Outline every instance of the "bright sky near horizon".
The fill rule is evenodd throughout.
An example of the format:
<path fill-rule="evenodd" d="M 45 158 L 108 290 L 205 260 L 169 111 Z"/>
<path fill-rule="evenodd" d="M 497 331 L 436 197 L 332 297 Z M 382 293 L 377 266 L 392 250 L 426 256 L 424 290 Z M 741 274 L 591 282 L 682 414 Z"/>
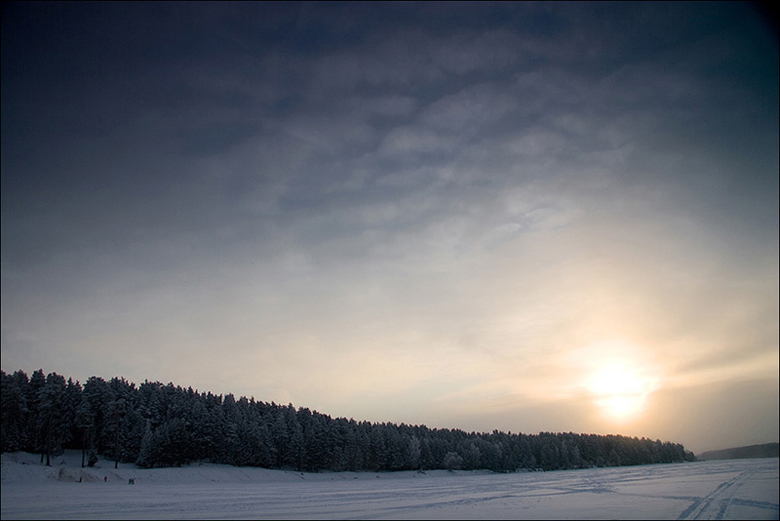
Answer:
<path fill-rule="evenodd" d="M 776 22 L 752 3 L 486 3 L 113 3 L 2 3 L 2 370 L 42 370 L 84 381 L 91 375 L 156 381 L 314 409 L 335 416 L 481 431 L 615 433 L 680 442 L 694 452 L 778 440 L 778 138 L 778 39 Z"/>

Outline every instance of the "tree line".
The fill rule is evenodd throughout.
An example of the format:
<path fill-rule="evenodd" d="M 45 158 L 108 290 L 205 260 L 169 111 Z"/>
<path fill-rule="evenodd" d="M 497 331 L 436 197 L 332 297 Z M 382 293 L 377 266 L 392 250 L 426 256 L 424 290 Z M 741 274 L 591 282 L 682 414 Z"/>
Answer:
<path fill-rule="evenodd" d="M 405 424 L 379 423 L 337 418 L 304 408 L 257 401 L 253 398 L 216 395 L 170 384 L 146 381 L 138 386 L 118 376 L 109 380 L 93 376 L 83 384 L 54 373 L 45 374 L 40 368 L 28 378 L 25 372 L 2 373 L 2 452 L 40 452 L 41 462 L 50 465 L 51 459 L 67 449 L 81 450 L 83 466 L 93 466 L 100 457 L 116 462 L 134 463 L 145 468 L 179 466 L 199 461 L 302 471 L 382 471 L 448 469 L 487 469 L 504 473 L 521 469 L 546 470 L 691 461 L 696 457 L 680 444 L 627 436 L 543 432 L 536 434 L 494 432 L 482 433 Z"/>

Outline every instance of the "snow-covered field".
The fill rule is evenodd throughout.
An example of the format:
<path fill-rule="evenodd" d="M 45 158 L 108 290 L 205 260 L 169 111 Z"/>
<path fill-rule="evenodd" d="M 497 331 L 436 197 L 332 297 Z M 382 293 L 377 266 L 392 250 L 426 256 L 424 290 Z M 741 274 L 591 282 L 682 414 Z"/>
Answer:
<path fill-rule="evenodd" d="M 162 519 L 166 518 L 273 519 L 762 519 L 779 519 L 778 459 L 731 460 L 631 467 L 503 474 L 479 472 L 320 473 L 316 474 L 204 464 L 172 469 L 141 470 L 132 465 L 121 465 L 115 470 L 112 462 L 100 461 L 96 468 L 80 468 L 80 454 L 70 453 L 54 459 L 50 468 L 40 465 L 38 456 L 22 453 L 2 454 L 2 519 Z M 134 477 L 135 485 L 127 484 Z"/>

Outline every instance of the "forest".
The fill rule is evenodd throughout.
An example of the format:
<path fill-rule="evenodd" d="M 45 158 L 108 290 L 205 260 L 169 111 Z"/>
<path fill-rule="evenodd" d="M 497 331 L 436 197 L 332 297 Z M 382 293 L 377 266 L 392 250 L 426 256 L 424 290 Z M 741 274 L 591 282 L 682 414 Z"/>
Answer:
<path fill-rule="evenodd" d="M 334 417 L 302 407 L 257 401 L 253 398 L 216 395 L 174 385 L 145 381 L 138 386 L 118 376 L 107 380 L 93 375 L 84 383 L 38 369 L 30 377 L 22 370 L 9 374 L 2 370 L 2 452 L 40 452 L 41 462 L 50 465 L 51 459 L 67 449 L 82 451 L 82 466 L 93 466 L 99 460 L 134 463 L 145 468 L 179 466 L 199 462 L 307 471 L 381 471 L 451 469 L 486 469 L 499 472 L 526 470 L 549 470 L 691 461 L 696 457 L 679 443 L 616 435 L 541 432 L 537 434 L 502 432 L 481 433 L 413 425 L 369 422 Z"/>

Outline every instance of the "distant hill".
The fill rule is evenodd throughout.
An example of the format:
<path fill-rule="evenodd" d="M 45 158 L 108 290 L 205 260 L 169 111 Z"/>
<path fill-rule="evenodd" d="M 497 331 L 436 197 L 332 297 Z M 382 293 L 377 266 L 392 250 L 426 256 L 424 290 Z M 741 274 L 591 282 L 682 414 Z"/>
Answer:
<path fill-rule="evenodd" d="M 771 443 L 747 446 L 711 451 L 707 451 L 697 455 L 697 459 L 702 460 L 742 459 L 747 458 L 760 458 L 779 457 L 780 443 Z"/>

